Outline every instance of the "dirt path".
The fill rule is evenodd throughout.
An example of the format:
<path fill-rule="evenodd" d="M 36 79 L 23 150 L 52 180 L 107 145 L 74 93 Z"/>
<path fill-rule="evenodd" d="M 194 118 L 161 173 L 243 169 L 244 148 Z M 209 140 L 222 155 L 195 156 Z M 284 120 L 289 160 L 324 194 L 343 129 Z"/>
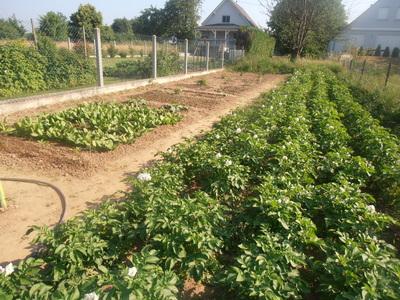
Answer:
<path fill-rule="evenodd" d="M 75 216 L 86 209 L 94 207 L 106 199 L 118 195 L 117 191 L 127 191 L 129 187 L 126 182 L 126 178 L 135 173 L 152 161 L 157 158 L 157 153 L 164 151 L 176 144 L 182 142 L 184 138 L 193 137 L 204 131 L 209 130 L 216 121 L 236 108 L 250 104 L 262 93 L 275 87 L 284 80 L 284 76 L 265 76 L 253 82 L 246 82 L 247 88 L 241 90 L 235 95 L 218 95 L 222 100 L 210 106 L 206 100 L 212 98 L 208 94 L 203 102 L 189 104 L 189 110 L 182 122 L 175 126 L 167 126 L 158 128 L 138 139 L 135 144 L 122 146 L 112 153 L 105 154 L 81 153 L 77 151 L 50 144 L 42 144 L 30 141 L 25 141 L 20 145 L 20 139 L 8 138 L 0 142 L 0 165 L 1 163 L 0 177 L 30 178 L 52 183 L 60 188 L 66 196 L 68 204 L 67 218 Z M 52 225 L 58 220 L 61 210 L 61 205 L 52 191 L 44 187 L 15 183 L 3 183 L 11 204 L 10 209 L 0 215 L 0 263 L 23 258 L 30 254 L 29 242 L 33 236 L 24 236 L 30 225 Z M 165 91 L 176 90 L 180 87 L 189 88 L 194 82 L 181 82 L 172 87 L 167 85 Z M 154 103 L 163 102 L 177 102 L 155 97 L 150 97 Z M 148 94 L 154 94 L 157 90 L 142 91 L 142 96 Z M 215 93 L 221 93 L 235 92 L 217 89 Z M 91 165 L 91 161 L 87 158 L 96 158 L 96 164 Z M 32 147 L 33 151 L 25 151 L 26 146 Z"/>

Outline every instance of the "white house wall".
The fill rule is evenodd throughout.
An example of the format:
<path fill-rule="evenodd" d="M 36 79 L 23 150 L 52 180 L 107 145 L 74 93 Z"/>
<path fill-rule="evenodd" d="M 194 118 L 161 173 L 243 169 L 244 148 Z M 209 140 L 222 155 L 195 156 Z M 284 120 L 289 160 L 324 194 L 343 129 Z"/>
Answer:
<path fill-rule="evenodd" d="M 238 11 L 230 2 L 231 1 L 225 1 L 210 17 L 203 22 L 203 26 L 223 23 L 222 21 L 222 17 L 225 16 L 230 16 L 230 22 L 231 24 L 235 24 L 241 26 L 249 26 L 251 25 Z"/>
<path fill-rule="evenodd" d="M 354 21 L 337 37 L 330 43 L 330 50 L 334 52 L 341 52 L 353 47 L 362 47 L 365 49 L 376 49 L 380 44 L 383 49 L 388 47 L 392 50 L 396 47 L 400 47 L 400 0 L 379 0 L 366 11 L 358 18 Z M 386 17 L 383 19 L 380 17 Z"/>

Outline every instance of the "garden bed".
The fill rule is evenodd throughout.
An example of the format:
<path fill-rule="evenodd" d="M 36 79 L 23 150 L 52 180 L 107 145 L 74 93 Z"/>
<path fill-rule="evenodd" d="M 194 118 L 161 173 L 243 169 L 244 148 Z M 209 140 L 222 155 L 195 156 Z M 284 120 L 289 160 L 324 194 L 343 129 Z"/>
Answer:
<path fill-rule="evenodd" d="M 67 218 L 75 215 L 88 208 L 94 207 L 120 190 L 127 190 L 126 178 L 157 158 L 157 152 L 165 151 L 171 146 L 182 141 L 183 137 L 190 137 L 198 134 L 203 130 L 208 130 L 219 118 L 238 106 L 248 104 L 261 93 L 281 83 L 285 77 L 268 75 L 260 77 L 259 75 L 224 72 L 163 85 L 154 85 L 126 92 L 34 109 L 6 116 L 8 123 L 15 123 L 26 117 L 35 118 L 42 114 L 52 114 L 71 109 L 82 103 L 124 103 L 133 98 L 146 100 L 148 107 L 156 109 L 168 104 L 183 105 L 189 109 L 181 113 L 184 120 L 175 125 L 158 127 L 136 139 L 133 144 L 119 145 L 114 151 L 100 152 L 80 150 L 54 142 L 40 142 L 30 139 L 7 136 L 0 136 L 0 177 L 34 178 L 53 183 L 62 189 L 68 200 Z M 0 250 L 0 262 L 22 258 L 30 252 L 29 245 L 30 236 L 22 238 L 31 225 L 53 225 L 60 215 L 60 207 L 57 202 L 56 195 L 44 188 L 11 183 L 6 186 L 6 193 L 18 207 L 32 203 L 39 203 L 37 206 L 44 215 L 49 214 L 49 221 L 43 217 L 37 222 L 37 211 L 33 209 L 22 219 L 17 217 L 20 208 L 2 214 L 0 218 L 0 227 L 11 229 L 0 233 L 0 238 L 8 247 Z M 238 86 L 237 92 L 226 96 L 221 95 L 221 91 L 230 85 Z M 182 92 L 175 94 L 176 89 L 183 90 L 187 89 L 205 91 L 216 94 L 210 95 Z M 23 188 L 29 198 L 20 199 L 20 193 Z M 204 79 L 208 85 L 202 86 L 197 83 L 200 79 Z M 47 209 L 47 199 L 52 199 L 53 206 Z"/>

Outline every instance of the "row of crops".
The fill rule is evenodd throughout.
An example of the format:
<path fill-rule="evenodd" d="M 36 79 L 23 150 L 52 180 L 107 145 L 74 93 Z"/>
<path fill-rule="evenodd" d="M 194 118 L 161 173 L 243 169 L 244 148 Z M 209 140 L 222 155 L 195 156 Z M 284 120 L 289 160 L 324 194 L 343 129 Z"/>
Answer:
<path fill-rule="evenodd" d="M 163 125 L 172 125 L 178 123 L 182 118 L 181 111 L 185 109 L 183 106 L 175 105 L 167 105 L 158 109 L 147 107 L 145 100 L 132 100 L 126 103 L 96 103 L 84 104 L 58 113 L 46 114 L 34 118 L 26 117 L 20 121 L 12 125 L 0 124 L 0 132 L 21 137 L 31 138 L 43 141 L 52 141 L 71 146 L 83 149 L 97 151 L 109 151 L 114 149 L 120 144 L 127 144 L 131 143 L 138 137 L 150 129 Z"/>
<path fill-rule="evenodd" d="M 40 247 L 37 256 L 24 261 L 6 276 L 0 274 L 0 298 L 39 299 L 179 299 L 184 281 L 189 278 L 210 286 L 219 292 L 218 299 L 400 299 L 400 262 L 395 244 L 398 230 L 400 163 L 399 141 L 382 128 L 364 109 L 353 100 L 346 86 L 328 72 L 298 72 L 281 88 L 264 97 L 254 106 L 234 113 L 225 118 L 200 140 L 186 142 L 163 154 L 164 160 L 132 179 L 133 191 L 126 195 L 126 201 L 105 203 L 97 210 L 87 212 L 83 217 L 74 219 L 53 230 L 41 228 L 35 243 Z"/>

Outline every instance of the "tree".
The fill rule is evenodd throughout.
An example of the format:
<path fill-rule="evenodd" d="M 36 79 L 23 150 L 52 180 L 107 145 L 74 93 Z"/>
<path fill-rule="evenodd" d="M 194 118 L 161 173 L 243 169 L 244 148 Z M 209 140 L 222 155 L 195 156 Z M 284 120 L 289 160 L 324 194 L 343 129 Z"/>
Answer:
<path fill-rule="evenodd" d="M 270 16 L 270 20 L 268 25 L 277 42 L 277 51 L 284 53 L 289 53 L 294 61 L 298 56 L 306 54 L 319 55 L 326 50 L 330 40 L 336 36 L 345 25 L 346 21 L 346 16 L 344 7 L 341 0 L 263 0 Z"/>
<path fill-rule="evenodd" d="M 115 19 L 112 24 L 111 27 L 113 31 L 115 34 L 117 40 L 128 40 L 133 38 L 133 36 L 132 21 L 125 18 L 121 18 L 119 19 Z"/>
<path fill-rule="evenodd" d="M 116 38 L 115 34 L 112 28 L 112 27 L 104 25 L 105 26 L 101 26 L 101 36 L 103 41 L 110 42 L 115 40 Z"/>
<path fill-rule="evenodd" d="M 391 51 L 390 52 L 390 47 L 386 47 L 383 54 L 383 57 L 390 57 Z"/>
<path fill-rule="evenodd" d="M 6 19 L 0 19 L 0 39 L 17 39 L 23 37 L 26 31 L 25 30 L 23 26 L 19 20 L 18 21 L 14 15 L 13 17 Z"/>
<path fill-rule="evenodd" d="M 381 45 L 378 45 L 375 51 L 374 57 L 375 56 L 381 56 L 382 49 Z"/>
<path fill-rule="evenodd" d="M 62 40 L 66 40 L 68 37 L 68 24 L 67 17 L 61 13 L 57 13 L 51 11 L 46 14 L 40 17 L 39 24 L 39 32 L 43 35 L 51 38 L 58 41 Z"/>
<path fill-rule="evenodd" d="M 95 7 L 89 4 L 80 5 L 78 9 L 75 13 L 70 16 L 70 23 L 71 35 L 74 36 L 78 35 L 81 39 L 82 35 L 82 28 L 85 27 L 86 34 L 88 38 L 93 39 L 94 37 L 94 29 L 97 27 L 101 27 L 103 19 L 101 12 L 98 12 Z"/>
<path fill-rule="evenodd" d="M 193 39 L 195 36 L 195 29 L 197 26 L 200 16 L 199 12 L 200 10 L 201 0 L 171 0 L 167 1 L 163 10 L 164 16 L 165 26 L 165 30 L 164 35 L 173 36 L 182 39 Z"/>
<path fill-rule="evenodd" d="M 397 47 L 396 46 L 393 50 L 392 55 L 393 58 L 399 58 L 400 56 L 400 49 Z"/>
<path fill-rule="evenodd" d="M 146 35 L 161 35 L 165 32 L 165 28 L 163 28 L 164 18 L 163 10 L 152 6 L 142 11 L 140 16 L 136 18 L 132 21 L 132 28 L 134 32 L 139 34 Z"/>
<path fill-rule="evenodd" d="M 200 6 L 203 0 L 168 0 L 162 10 L 152 6 L 151 7 L 142 11 L 141 15 L 132 21 L 132 26 L 134 33 L 146 35 L 175 36 L 182 39 L 186 38 L 191 39 L 195 37 L 195 28 L 200 17 L 199 14 Z"/>

